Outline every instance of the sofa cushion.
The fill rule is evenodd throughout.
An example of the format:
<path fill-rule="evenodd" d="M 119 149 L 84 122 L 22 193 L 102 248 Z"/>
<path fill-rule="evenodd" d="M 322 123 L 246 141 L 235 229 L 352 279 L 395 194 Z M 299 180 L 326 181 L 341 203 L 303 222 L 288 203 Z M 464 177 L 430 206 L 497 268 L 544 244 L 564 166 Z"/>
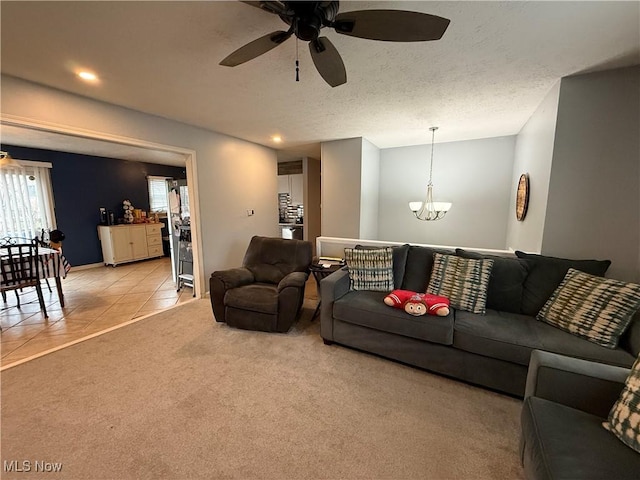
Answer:
<path fill-rule="evenodd" d="M 640 285 L 590 275 L 571 268 L 566 275 L 564 279 L 538 314 L 537 319 L 608 348 L 616 348 L 619 338 L 628 326 L 636 312 L 640 307 Z"/>
<path fill-rule="evenodd" d="M 383 301 L 386 294 L 382 292 L 362 291 L 351 291 L 334 302 L 333 318 L 345 322 L 422 340 L 451 346 L 453 337 L 453 313 L 443 317 L 429 315 L 416 317 L 410 315 L 401 310 L 385 305 Z"/>
<path fill-rule="evenodd" d="M 629 351 L 632 355 L 636 356 L 640 355 L 640 311 L 638 311 L 633 318 L 627 330 L 623 335 L 620 340 L 620 346 L 625 349 Z"/>
<path fill-rule="evenodd" d="M 392 246 L 392 260 L 393 268 L 394 288 L 400 288 L 404 277 L 407 258 L 410 246 L 409 244 L 403 244 L 405 245 Z M 379 247 L 360 245 L 356 245 L 355 249 L 371 250 L 378 249 Z"/>
<path fill-rule="evenodd" d="M 224 296 L 224 305 L 242 310 L 246 310 L 268 314 L 276 314 L 278 309 L 278 293 L 276 285 L 261 283 L 255 283 L 248 285 L 231 289 L 226 292 Z"/>
<path fill-rule="evenodd" d="M 289 273 L 293 271 L 307 272 L 312 258 L 312 243 L 308 241 L 257 236 L 253 236 L 248 247 L 243 260 L 243 266 L 252 272 L 256 282 L 277 284 Z"/>
<path fill-rule="evenodd" d="M 609 260 L 573 260 L 527 253 L 520 251 L 515 251 L 516 257 L 527 260 L 530 264 L 530 271 L 524 283 L 522 303 L 522 313 L 529 315 L 536 315 L 544 305 L 557 287 L 561 283 L 569 269 L 573 268 L 594 275 L 603 276 L 611 263 Z"/>
<path fill-rule="evenodd" d="M 455 254 L 464 258 L 479 259 L 485 258 L 494 260 L 488 285 L 486 307 L 492 309 L 514 313 L 521 313 L 521 308 L 524 283 L 529 271 L 529 266 L 527 261 L 514 257 L 503 257 L 495 255 L 485 255 L 458 248 Z"/>
<path fill-rule="evenodd" d="M 485 314 L 487 292 L 490 275 L 494 260 L 486 259 L 468 259 L 451 255 L 445 255 L 434 253 L 434 264 L 430 280 L 427 289 L 427 293 L 444 296 L 450 300 L 451 306 L 456 309 Z"/>
<path fill-rule="evenodd" d="M 529 397 L 524 401 L 521 417 L 523 448 L 523 464 L 527 478 L 546 479 L 566 478 L 585 479 L 637 479 L 640 468 L 640 455 L 623 445 L 612 435 L 601 427 L 602 418 L 547 400 L 535 397 Z"/>
<path fill-rule="evenodd" d="M 407 259 L 404 278 L 401 287 L 396 287 L 404 290 L 408 290 L 421 293 L 426 292 L 433 266 L 434 257 L 434 253 L 447 254 L 455 254 L 454 250 L 442 249 L 436 249 L 428 247 L 410 246 Z"/>
<path fill-rule="evenodd" d="M 393 265 L 393 252 L 391 247 L 372 250 L 345 248 L 345 258 L 349 273 L 351 290 L 360 290 L 381 291 L 388 292 L 394 288 Z"/>
<path fill-rule="evenodd" d="M 612 408 L 609 414 L 608 419 L 603 425 L 626 445 L 640 454 L 640 355 L 635 362 L 625 382 L 625 386 L 619 398 Z"/>
<path fill-rule="evenodd" d="M 622 348 L 608 349 L 539 321 L 529 316 L 491 310 L 487 310 L 485 316 L 462 311 L 455 311 L 454 334 L 454 346 L 466 351 L 528 366 L 531 352 L 535 349 L 547 351 L 628 368 L 634 362 L 634 357 Z"/>

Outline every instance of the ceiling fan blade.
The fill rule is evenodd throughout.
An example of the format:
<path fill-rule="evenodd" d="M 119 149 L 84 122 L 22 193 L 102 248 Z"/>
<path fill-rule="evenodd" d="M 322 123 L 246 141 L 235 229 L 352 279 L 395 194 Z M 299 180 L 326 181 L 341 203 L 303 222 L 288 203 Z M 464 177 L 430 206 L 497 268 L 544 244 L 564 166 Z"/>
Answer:
<path fill-rule="evenodd" d="M 332 25 L 338 33 L 361 38 L 386 41 L 405 42 L 437 40 L 443 36 L 451 20 L 445 18 L 423 13 L 399 10 L 363 10 L 341 13 L 336 16 L 335 21 Z"/>
<path fill-rule="evenodd" d="M 279 14 L 283 14 L 287 12 L 287 8 L 281 2 L 277 1 L 242 1 L 242 3 L 264 10 L 270 13 Z"/>
<path fill-rule="evenodd" d="M 330 86 L 335 87 L 344 84 L 347 80 L 345 67 L 341 57 L 334 45 L 325 37 L 319 37 L 317 40 L 309 42 L 310 53 L 317 70 L 323 78 Z"/>
<path fill-rule="evenodd" d="M 220 62 L 220 65 L 233 67 L 239 65 L 255 58 L 269 51 L 285 41 L 291 36 L 291 32 L 275 31 L 257 39 L 241 47 L 232 53 Z"/>

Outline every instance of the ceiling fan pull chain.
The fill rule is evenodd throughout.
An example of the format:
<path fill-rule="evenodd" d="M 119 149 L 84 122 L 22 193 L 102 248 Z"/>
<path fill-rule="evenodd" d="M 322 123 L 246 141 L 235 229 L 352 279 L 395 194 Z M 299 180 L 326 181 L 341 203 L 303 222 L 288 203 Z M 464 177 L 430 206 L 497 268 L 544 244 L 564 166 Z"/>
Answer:
<path fill-rule="evenodd" d="M 296 62 L 295 60 L 296 68 L 296 82 L 299 82 L 299 66 L 298 47 L 298 40 L 296 37 Z"/>

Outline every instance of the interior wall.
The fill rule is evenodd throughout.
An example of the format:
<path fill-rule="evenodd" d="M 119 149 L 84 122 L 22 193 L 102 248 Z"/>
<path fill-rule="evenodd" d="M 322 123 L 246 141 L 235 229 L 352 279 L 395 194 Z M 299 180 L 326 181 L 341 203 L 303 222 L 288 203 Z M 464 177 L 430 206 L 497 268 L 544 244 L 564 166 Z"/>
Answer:
<path fill-rule="evenodd" d="M 315 239 L 321 235 L 321 164 L 319 160 L 307 157 L 303 157 L 304 203 L 304 239 L 312 242 L 314 255 L 316 246 Z"/>
<path fill-rule="evenodd" d="M 274 150 L 229 136 L 49 88 L 9 76 L 2 75 L 2 114 L 39 122 L 98 132 L 150 142 L 187 148 L 195 151 L 200 210 L 197 216 L 203 248 L 203 270 L 200 281 L 208 288 L 207 277 L 215 270 L 233 267 L 239 265 L 252 235 L 278 236 L 277 187 L 277 162 Z M 255 215 L 249 217 L 246 213 L 247 208 L 255 209 Z"/>
<path fill-rule="evenodd" d="M 515 146 L 515 154 L 511 184 L 511 196 L 508 217 L 506 247 L 514 250 L 520 250 L 533 253 L 541 252 L 544 229 L 554 144 L 560 89 L 559 81 L 549 92 L 518 134 Z M 530 192 L 527 213 L 523 221 L 517 221 L 515 214 L 516 188 L 519 178 L 522 173 L 529 174 Z"/>
<path fill-rule="evenodd" d="M 640 66 L 563 78 L 561 82 L 556 133 L 542 248 L 544 254 L 577 258 L 611 259 L 612 264 L 607 273 L 609 277 L 636 282 L 640 281 L 638 246 L 640 242 L 640 139 Z"/>
<path fill-rule="evenodd" d="M 360 190 L 361 188 L 360 203 L 361 207 L 360 214 L 360 231 L 357 238 L 374 240 L 378 238 L 379 196 L 380 164 L 380 149 L 369 141 L 363 138 L 362 143 L 361 176 Z"/>
<path fill-rule="evenodd" d="M 358 238 L 360 233 L 360 218 L 362 138 L 354 138 L 321 143 L 322 197 L 322 236 Z"/>
<path fill-rule="evenodd" d="M 187 177 L 184 167 L 176 167 L 47 150 L 13 146 L 2 144 L 2 150 L 7 151 L 16 159 L 48 162 L 52 163 L 51 178 L 55 209 L 57 228 L 65 233 L 64 250 L 66 259 L 75 266 L 99 263 L 103 261 L 101 246 L 97 232 L 99 221 L 99 208 L 103 207 L 114 212 L 116 219 L 123 216 L 122 203 L 123 199 L 129 199 L 135 207 L 149 212 L 149 202 L 147 176 L 152 175 L 172 177 L 178 179 Z"/>
<path fill-rule="evenodd" d="M 434 151 L 433 175 L 434 201 L 450 201 L 454 204 L 444 219 L 433 222 L 424 222 L 416 219 L 407 204 L 411 201 L 424 201 L 429 174 L 430 144 L 380 150 L 379 228 L 378 239 L 403 242 L 481 248 L 504 249 L 505 245 L 515 142 L 515 135 L 495 138 L 444 143 L 436 143 Z"/>

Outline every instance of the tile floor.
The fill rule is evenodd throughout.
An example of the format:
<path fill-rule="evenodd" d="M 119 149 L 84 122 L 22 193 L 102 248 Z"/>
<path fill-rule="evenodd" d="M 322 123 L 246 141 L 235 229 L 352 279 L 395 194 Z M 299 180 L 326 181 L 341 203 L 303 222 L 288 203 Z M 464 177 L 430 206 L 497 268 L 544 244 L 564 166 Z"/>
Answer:
<path fill-rule="evenodd" d="M 43 281 L 43 292 L 49 318 L 45 319 L 40 310 L 34 288 L 21 293 L 21 310 L 16 309 L 15 292 L 7 292 L 7 303 L 0 302 L 1 345 L 0 350 L 2 367 L 41 352 L 128 321 L 134 318 L 160 311 L 176 304 L 191 300 L 193 293 L 191 288 L 185 286 L 179 294 L 171 277 L 171 263 L 168 257 L 121 265 L 117 267 L 100 267 L 83 270 L 71 270 L 62 283 L 65 300 L 65 308 L 60 307 L 54 281 L 48 280 L 54 292 L 50 293 Z"/>

